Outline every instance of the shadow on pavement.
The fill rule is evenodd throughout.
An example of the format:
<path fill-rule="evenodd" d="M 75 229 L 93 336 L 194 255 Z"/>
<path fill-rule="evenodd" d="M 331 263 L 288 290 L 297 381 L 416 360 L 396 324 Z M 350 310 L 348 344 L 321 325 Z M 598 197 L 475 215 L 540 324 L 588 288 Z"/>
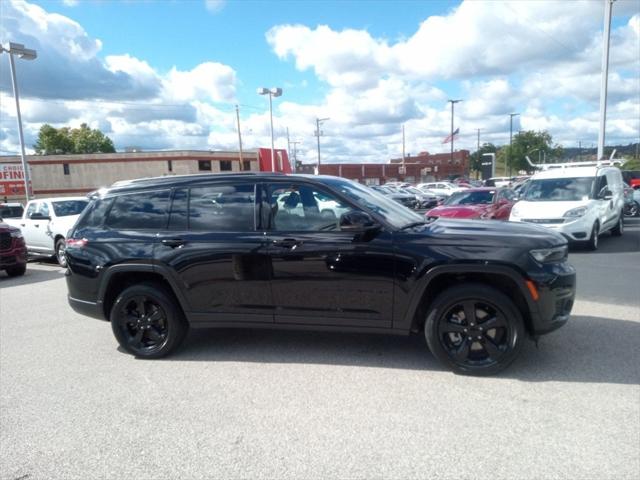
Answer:
<path fill-rule="evenodd" d="M 166 361 L 203 361 L 318 364 L 438 371 L 446 370 L 429 352 L 422 334 L 409 337 L 365 334 L 263 330 L 200 329 L 191 331 L 182 349 Z M 541 338 L 538 349 L 532 342 L 527 341 L 519 359 L 504 372 L 496 376 L 530 382 L 545 382 L 550 381 L 631 384 L 640 384 L 638 369 L 639 355 L 637 345 L 640 338 L 640 322 L 576 315 L 564 328 Z"/>
<path fill-rule="evenodd" d="M 47 269 L 33 268 L 32 262 L 28 262 L 26 272 L 23 276 L 17 277 L 10 277 L 4 272 L 0 272 L 0 288 L 24 285 L 59 279 L 64 277 L 64 271 L 60 268 Z M 54 262 L 52 265 L 55 266 Z"/>

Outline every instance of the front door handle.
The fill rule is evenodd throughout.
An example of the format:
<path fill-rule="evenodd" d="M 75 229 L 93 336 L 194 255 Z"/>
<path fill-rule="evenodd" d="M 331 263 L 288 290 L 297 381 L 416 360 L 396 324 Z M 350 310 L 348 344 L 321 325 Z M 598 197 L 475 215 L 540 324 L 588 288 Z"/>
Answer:
<path fill-rule="evenodd" d="M 160 242 L 164 245 L 173 248 L 175 248 L 183 246 L 186 242 L 182 239 L 164 239 Z"/>
<path fill-rule="evenodd" d="M 302 244 L 302 241 L 299 241 L 295 239 L 289 238 L 284 238 L 286 239 L 279 240 L 275 240 L 271 243 L 275 246 L 281 247 L 284 248 L 292 249 Z"/>

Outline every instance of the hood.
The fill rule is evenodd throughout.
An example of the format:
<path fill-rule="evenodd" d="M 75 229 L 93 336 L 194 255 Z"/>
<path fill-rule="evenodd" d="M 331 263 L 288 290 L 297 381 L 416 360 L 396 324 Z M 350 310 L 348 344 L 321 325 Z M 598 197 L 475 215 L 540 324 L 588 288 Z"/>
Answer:
<path fill-rule="evenodd" d="M 426 213 L 427 216 L 458 218 L 479 218 L 482 214 L 486 212 L 488 205 L 442 205 L 431 210 Z"/>
<path fill-rule="evenodd" d="M 590 201 L 586 200 L 584 201 L 554 201 L 540 202 L 520 201 L 515 204 L 512 210 L 512 215 L 521 218 L 543 219 L 554 218 L 562 218 L 567 211 L 576 208 L 589 206 Z"/>

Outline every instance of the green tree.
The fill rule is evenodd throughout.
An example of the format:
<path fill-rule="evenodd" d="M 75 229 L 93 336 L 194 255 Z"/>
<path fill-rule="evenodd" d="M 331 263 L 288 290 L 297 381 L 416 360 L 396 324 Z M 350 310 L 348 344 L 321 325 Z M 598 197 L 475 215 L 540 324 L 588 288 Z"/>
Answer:
<path fill-rule="evenodd" d="M 80 128 L 72 129 L 65 127 L 58 129 L 46 124 L 41 127 L 36 144 L 34 144 L 34 148 L 37 154 L 46 154 L 48 155 L 59 154 L 104 153 L 111 153 L 115 152 L 113 142 L 98 129 L 91 129 L 88 125 L 83 123 Z"/>
<path fill-rule="evenodd" d="M 557 161 L 562 157 L 563 151 L 562 146 L 553 143 L 551 135 L 546 131 L 534 132 L 536 131 L 523 131 L 514 135 L 511 148 L 509 145 L 501 147 L 498 153 L 498 163 L 504 163 L 507 176 L 510 168 L 513 175 L 520 171 L 525 171 L 529 172 L 533 170 L 525 158 L 529 156 L 534 163 L 546 160 L 546 163 L 551 163 Z"/>

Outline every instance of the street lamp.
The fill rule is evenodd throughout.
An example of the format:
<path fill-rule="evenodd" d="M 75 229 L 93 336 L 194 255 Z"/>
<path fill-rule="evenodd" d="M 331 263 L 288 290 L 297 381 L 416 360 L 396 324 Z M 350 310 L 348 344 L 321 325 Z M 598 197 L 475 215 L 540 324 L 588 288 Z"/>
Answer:
<path fill-rule="evenodd" d="M 512 154 L 512 140 L 513 122 L 513 118 L 514 116 L 518 116 L 521 114 L 517 113 L 510 113 L 510 142 L 509 146 L 510 146 L 508 154 L 507 161 L 509 168 L 509 177 L 513 176 L 512 175 L 511 152 Z"/>
<path fill-rule="evenodd" d="M 462 101 L 461 99 L 451 100 L 451 99 L 447 101 L 451 104 L 451 133 L 450 131 L 451 137 L 451 147 L 450 160 L 450 164 L 453 164 L 454 142 L 454 105 Z"/>
<path fill-rule="evenodd" d="M 17 120 L 21 152 L 21 161 L 24 174 L 25 192 L 27 202 L 30 200 L 30 177 L 27 163 L 25 157 L 25 151 L 24 140 L 19 102 L 19 94 L 15 71 L 15 65 L 13 56 L 15 55 L 24 60 L 33 60 L 38 57 L 35 50 L 26 48 L 21 44 L 10 42 L 5 45 L 0 45 L 0 53 L 7 52 L 9 55 L 10 67 L 12 78 L 12 82 L 14 97 L 16 105 Z"/>
<path fill-rule="evenodd" d="M 282 89 L 276 87 L 269 89 L 262 87 L 257 89 L 257 93 L 261 95 L 269 95 L 270 122 L 271 134 L 271 171 L 275 172 L 274 149 L 274 139 L 273 126 L 272 103 L 272 97 L 278 97 L 282 95 Z"/>
<path fill-rule="evenodd" d="M 331 118 L 328 117 L 324 118 L 316 118 L 316 130 L 315 134 L 317 137 L 317 155 L 318 159 L 317 164 L 317 174 L 321 173 L 320 172 L 321 159 L 320 146 L 320 137 L 322 133 L 320 130 L 320 127 L 323 122 L 328 120 Z"/>

